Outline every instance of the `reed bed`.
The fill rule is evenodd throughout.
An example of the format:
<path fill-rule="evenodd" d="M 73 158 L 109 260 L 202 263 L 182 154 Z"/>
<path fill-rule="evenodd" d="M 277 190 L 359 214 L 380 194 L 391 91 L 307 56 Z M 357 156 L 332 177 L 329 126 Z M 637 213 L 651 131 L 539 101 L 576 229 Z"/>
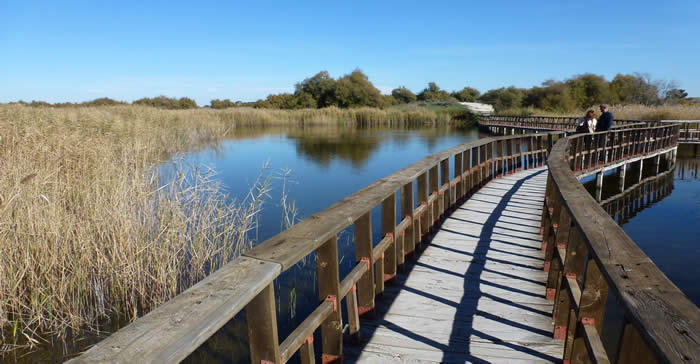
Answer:
<path fill-rule="evenodd" d="M 447 122 L 447 117 L 423 110 L 336 109 L 287 111 L 240 108 L 224 110 L 194 110 L 172 111 L 135 106 L 56 108 L 0 104 L 0 210 L 0 326 L 4 351 L 12 350 L 17 345 L 35 345 L 50 337 L 74 337 L 84 331 L 101 331 L 105 322 L 133 320 L 192 285 L 251 246 L 248 232 L 255 227 L 257 214 L 270 185 L 270 177 L 262 175 L 251 188 L 249 196 L 241 201 L 229 201 L 211 172 L 179 164 L 164 169 L 160 164 L 179 153 L 215 146 L 222 137 L 234 135 L 237 129 L 253 126 L 293 125 L 399 125 Z"/>
<path fill-rule="evenodd" d="M 636 105 L 611 105 L 610 110 L 616 119 L 627 120 L 648 120 L 652 121 L 663 120 L 700 120 L 700 104 L 690 104 L 688 105 L 660 105 L 656 106 Z M 524 115 L 555 116 L 575 116 L 579 117 L 585 115 L 586 110 L 593 109 L 599 114 L 597 104 L 588 108 L 576 111 L 549 111 L 532 108 L 522 108 L 508 109 L 498 113 L 500 115 L 509 115 L 513 116 Z"/>

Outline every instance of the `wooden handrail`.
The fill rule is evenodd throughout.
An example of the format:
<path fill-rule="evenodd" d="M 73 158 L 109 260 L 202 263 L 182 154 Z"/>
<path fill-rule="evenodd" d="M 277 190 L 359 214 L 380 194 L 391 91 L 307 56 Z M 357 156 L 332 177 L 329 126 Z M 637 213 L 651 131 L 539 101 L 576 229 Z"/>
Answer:
<path fill-rule="evenodd" d="M 587 359 L 602 362 L 609 360 L 600 341 L 608 289 L 612 289 L 625 313 L 625 326 L 618 352 L 618 362 L 649 362 L 650 356 L 660 362 L 685 363 L 700 357 L 700 311 L 658 268 L 624 232 L 579 182 L 576 178 L 592 168 L 603 170 L 622 160 L 675 152 L 680 128 L 678 123 L 657 127 L 651 127 L 602 133 L 577 135 L 559 140 L 554 146 L 547 162 L 550 170 L 543 213 L 543 245 L 547 252 L 545 265 L 549 270 L 547 298 L 554 299 L 555 338 L 566 339 L 564 360 L 581 362 Z"/>
<path fill-rule="evenodd" d="M 300 350 L 303 363 L 313 362 L 313 332 L 320 327 L 323 338 L 323 357 L 325 362 L 332 362 L 342 356 L 342 328 L 340 304 L 345 297 L 351 336 L 359 333 L 359 314 L 374 311 L 374 298 L 383 292 L 385 281 L 390 282 L 407 255 L 419 247 L 425 235 L 458 203 L 482 186 L 494 176 L 530 167 L 543 166 L 547 155 L 553 144 L 564 132 L 486 138 L 466 143 L 429 156 L 364 188 L 259 245 L 153 311 L 110 336 L 70 362 L 75 363 L 104 362 L 179 362 L 191 353 L 236 314 L 245 308 L 252 363 L 283 362 Z M 273 280 L 314 251 L 316 255 L 319 289 L 319 306 L 280 345 L 277 330 Z M 337 234 L 353 224 L 355 232 L 356 266 L 341 282 L 338 272 Z M 370 211 L 379 204 L 382 209 L 382 239 L 375 247 L 372 241 Z M 396 223 L 396 193 L 400 194 L 403 220 Z M 455 178 L 451 179 L 450 164 L 452 159 Z M 415 183 L 418 201 L 413 201 Z"/>
<path fill-rule="evenodd" d="M 479 122 L 480 126 L 489 127 L 513 128 L 535 130 L 574 130 L 578 119 L 577 117 L 559 117 L 537 116 L 505 116 L 491 115 L 489 116 L 482 116 Z M 679 143 L 700 143 L 700 120 L 663 120 L 659 121 L 641 120 L 621 120 L 615 119 L 613 129 L 637 128 L 647 126 L 657 126 L 671 123 L 680 124 L 679 139 Z"/>

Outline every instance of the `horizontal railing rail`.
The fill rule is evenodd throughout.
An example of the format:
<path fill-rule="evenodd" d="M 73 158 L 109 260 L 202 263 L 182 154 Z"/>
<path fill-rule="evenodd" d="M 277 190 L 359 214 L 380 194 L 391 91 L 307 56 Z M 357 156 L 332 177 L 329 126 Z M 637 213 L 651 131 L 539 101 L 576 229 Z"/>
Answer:
<path fill-rule="evenodd" d="M 547 297 L 554 300 L 554 337 L 565 340 L 564 360 L 583 362 L 651 363 L 655 362 L 686 363 L 700 358 L 700 311 L 659 269 L 651 260 L 625 233 L 579 182 L 577 176 L 593 168 L 604 169 L 627 159 L 651 156 L 673 151 L 677 145 L 680 125 L 675 123 L 669 125 L 591 134 L 579 134 L 558 141 L 554 146 L 548 159 L 549 174 L 542 216 L 543 247 L 545 251 L 545 266 L 548 271 Z M 624 313 L 624 320 L 616 357 L 609 357 L 601 340 L 602 329 L 611 327 L 604 322 L 608 292 L 613 292 Z"/>
<path fill-rule="evenodd" d="M 491 126 L 513 127 L 539 130 L 574 130 L 579 117 L 564 117 L 542 116 L 506 116 L 490 115 L 480 117 L 479 124 Z M 636 128 L 640 124 L 645 125 L 650 122 L 639 120 L 621 120 L 615 119 L 614 124 L 620 127 L 627 126 L 631 124 Z"/>
<path fill-rule="evenodd" d="M 482 116 L 479 122 L 480 125 L 488 127 L 512 128 L 549 131 L 554 130 L 575 130 L 578 117 L 525 116 L 505 116 L 491 115 L 489 116 Z M 656 126 L 671 123 L 680 123 L 679 138 L 679 143 L 700 143 L 700 120 L 664 120 L 660 121 L 636 120 L 621 120 L 615 119 L 613 129 L 626 128 L 634 128 L 642 126 Z"/>
<path fill-rule="evenodd" d="M 679 142 L 692 143 L 700 143 L 700 120 L 662 120 L 661 123 L 680 123 Z"/>
<path fill-rule="evenodd" d="M 74 359 L 70 363 L 109 362 L 177 362 L 184 359 L 238 313 L 245 309 L 251 362 L 285 362 L 299 351 L 303 363 L 314 363 L 313 333 L 321 327 L 323 362 L 331 362 L 342 357 L 343 329 L 340 306 L 344 297 L 348 315 L 349 335 L 359 335 L 359 316 L 374 311 L 375 297 L 384 291 L 385 282 L 392 282 L 405 258 L 418 248 L 431 228 L 441 220 L 450 209 L 494 177 L 523 168 L 542 166 L 551 147 L 564 132 L 547 133 L 486 138 L 463 144 L 425 158 L 368 186 L 262 243 L 164 304 L 115 333 Z M 290 335 L 279 343 L 273 281 L 283 272 L 314 252 L 316 257 L 319 304 Z M 339 276 L 337 235 L 342 231 L 353 225 L 356 265 L 341 281 Z M 381 241 L 373 242 L 371 210 L 381 205 Z M 400 197 L 401 221 L 396 221 L 397 193 Z M 414 184 L 417 191 L 417 201 L 414 201 Z"/>

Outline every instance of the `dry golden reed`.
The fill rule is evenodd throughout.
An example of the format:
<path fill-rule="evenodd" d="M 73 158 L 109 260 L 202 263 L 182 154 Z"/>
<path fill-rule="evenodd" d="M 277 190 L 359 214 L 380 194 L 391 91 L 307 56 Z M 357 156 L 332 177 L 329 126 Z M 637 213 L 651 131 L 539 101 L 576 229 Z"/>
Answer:
<path fill-rule="evenodd" d="M 247 233 L 253 227 L 270 179 L 258 179 L 246 200 L 228 203 L 211 173 L 176 164 L 165 177 L 159 164 L 175 154 L 213 146 L 223 137 L 235 134 L 236 129 L 254 126 L 325 124 L 398 126 L 409 123 L 446 122 L 449 117 L 425 110 L 330 109 L 289 111 L 249 109 L 169 111 L 137 106 L 74 108 L 36 108 L 17 105 L 0 105 L 0 279 L 0 325 L 3 347 L 11 347 L 19 342 L 33 344 L 50 335 L 74 334 L 86 329 L 98 330 L 105 320 L 130 320 L 145 313 L 193 284 L 234 257 L 250 245 Z"/>

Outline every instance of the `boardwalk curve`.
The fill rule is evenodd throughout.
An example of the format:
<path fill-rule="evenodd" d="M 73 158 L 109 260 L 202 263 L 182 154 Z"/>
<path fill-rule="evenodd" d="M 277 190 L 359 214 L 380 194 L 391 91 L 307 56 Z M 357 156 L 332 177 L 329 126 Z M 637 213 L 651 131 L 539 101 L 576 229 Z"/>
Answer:
<path fill-rule="evenodd" d="M 377 307 L 379 320 L 362 322 L 361 336 L 366 343 L 358 347 L 345 349 L 348 363 L 416 362 L 490 362 L 559 362 L 563 354 L 562 342 L 552 339 L 552 302 L 545 298 L 544 254 L 541 249 L 540 216 L 545 190 L 547 172 L 545 167 L 520 172 L 489 182 L 449 215 L 414 262 L 407 263 L 409 274 L 400 276 L 396 285 L 386 289 L 384 297 Z"/>

